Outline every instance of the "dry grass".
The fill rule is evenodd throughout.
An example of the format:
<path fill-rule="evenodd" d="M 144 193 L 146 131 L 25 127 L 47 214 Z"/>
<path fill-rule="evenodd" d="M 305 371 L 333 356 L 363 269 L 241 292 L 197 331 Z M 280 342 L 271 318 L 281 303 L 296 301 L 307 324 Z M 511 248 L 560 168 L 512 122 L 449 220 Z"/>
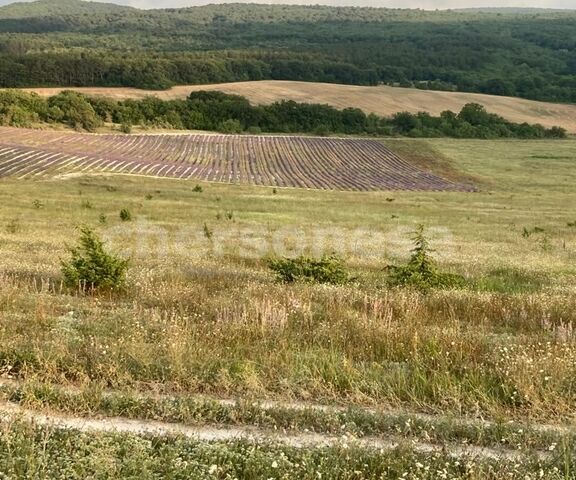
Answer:
<path fill-rule="evenodd" d="M 475 102 L 484 105 L 490 112 L 498 114 L 511 121 L 520 123 L 527 122 L 532 124 L 539 123 L 547 127 L 560 126 L 572 133 L 576 133 L 576 106 L 533 101 L 517 98 L 468 93 L 431 91 L 383 86 L 371 87 L 285 81 L 260 81 L 210 85 L 178 86 L 163 92 L 146 91 L 130 88 L 104 88 L 90 87 L 73 89 L 90 95 L 103 95 L 118 99 L 137 98 L 153 95 L 163 99 L 186 98 L 192 91 L 205 90 L 218 90 L 232 94 L 238 94 L 246 97 L 256 104 L 267 104 L 281 100 L 293 100 L 299 102 L 328 104 L 340 108 L 355 107 L 370 113 L 388 116 L 401 111 L 417 112 L 424 111 L 436 115 L 445 110 L 459 111 L 466 103 Z M 44 96 L 54 95 L 63 89 L 55 88 L 26 89 Z"/>
<path fill-rule="evenodd" d="M 192 185 L 183 181 L 120 177 L 81 177 L 40 182 L 3 180 L 0 195 L 2 261 L 0 285 L 0 373 L 25 379 L 41 377 L 47 381 L 66 384 L 102 383 L 111 387 L 234 396 L 293 398 L 339 403 L 386 404 L 419 410 L 510 418 L 566 419 L 573 415 L 576 368 L 574 267 L 576 230 L 566 224 L 575 220 L 565 206 L 574 204 L 574 142 L 483 142 L 437 140 L 433 145 L 466 173 L 492 180 L 493 191 L 474 193 L 380 193 L 322 192 L 204 184 L 204 193 L 193 192 Z M 238 245 L 248 239 L 266 241 L 285 230 L 287 243 L 313 237 L 317 231 L 335 233 L 336 244 L 355 248 L 346 254 L 347 263 L 361 278 L 360 284 L 338 287 L 276 285 L 261 258 L 269 250 L 247 259 Z M 59 264 L 78 224 L 98 225 L 101 213 L 107 217 L 99 230 L 133 255 L 129 291 L 117 296 L 83 297 L 61 290 Z M 490 280 L 483 289 L 428 294 L 384 289 L 382 267 L 405 257 L 410 247 L 405 236 L 422 220 L 436 233 L 434 244 L 442 267 L 475 278 L 492 278 L 497 268 L 504 280 Z M 121 208 L 128 208 L 136 218 L 127 225 L 117 218 Z M 524 238 L 522 230 L 538 226 L 545 232 Z M 215 233 L 209 240 L 202 233 L 204 223 Z"/>
<path fill-rule="evenodd" d="M 343 425 L 385 436 L 396 430 L 408 440 L 454 441 L 482 445 L 523 445 L 532 454 L 535 447 L 552 453 L 552 462 L 452 460 L 448 453 L 419 455 L 410 448 L 377 453 L 366 450 L 304 449 L 230 442 L 226 444 L 63 431 L 0 420 L 0 472 L 11 478 L 124 478 L 179 477 L 220 478 L 329 478 L 574 478 L 572 445 L 559 428 L 550 435 L 507 422 L 574 423 L 576 378 L 576 234 L 574 210 L 576 141 L 515 141 L 397 140 L 397 147 L 448 173 L 470 176 L 484 186 L 480 192 L 333 192 L 203 183 L 202 193 L 187 181 L 123 176 L 82 176 L 39 181 L 0 179 L 0 377 L 21 380 L 25 386 L 52 384 L 44 388 L 11 393 L 32 408 L 49 408 L 88 415 L 96 413 L 178 421 L 257 425 L 335 432 Z M 74 242 L 79 224 L 93 225 L 116 248 L 131 256 L 128 289 L 123 293 L 82 296 L 61 286 L 60 260 L 68 255 L 66 245 Z M 355 415 L 267 413 L 159 401 L 158 393 L 318 402 L 348 406 L 391 407 L 397 411 L 495 419 L 495 427 L 472 430 L 438 419 L 425 424 Z M 385 288 L 383 267 L 406 259 L 409 250 L 408 233 L 421 222 L 427 225 L 441 268 L 462 274 L 477 282 L 466 290 L 423 293 Z M 304 247 L 339 248 L 358 283 L 336 287 L 276 284 L 263 259 L 275 247 L 291 252 L 304 240 Z M 117 406 L 92 393 L 112 389 Z M 134 221 L 121 223 L 119 211 L 128 208 Z M 431 144 L 438 154 L 430 159 L 423 155 Z M 544 230 L 526 237 L 521 234 L 536 227 Z M 80 395 L 57 395 L 58 387 Z M 213 234 L 205 237 L 204 224 Z"/>

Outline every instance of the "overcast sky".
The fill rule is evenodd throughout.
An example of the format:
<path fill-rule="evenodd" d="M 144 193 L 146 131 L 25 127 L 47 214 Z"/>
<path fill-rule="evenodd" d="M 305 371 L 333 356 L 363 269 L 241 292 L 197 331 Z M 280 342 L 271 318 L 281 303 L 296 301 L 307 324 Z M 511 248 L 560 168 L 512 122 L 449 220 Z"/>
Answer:
<path fill-rule="evenodd" d="M 304 0 L 234 0 L 238 3 L 300 4 L 317 4 L 341 6 L 346 5 L 404 8 L 442 9 L 451 8 L 492 7 L 524 7 L 576 9 L 576 0 L 314 0 L 310 1 Z M 108 0 L 110 2 L 142 8 L 180 7 L 184 6 L 201 5 L 209 3 L 227 3 L 227 0 Z M 13 2 L 12 0 L 0 0 L 0 6 Z"/>

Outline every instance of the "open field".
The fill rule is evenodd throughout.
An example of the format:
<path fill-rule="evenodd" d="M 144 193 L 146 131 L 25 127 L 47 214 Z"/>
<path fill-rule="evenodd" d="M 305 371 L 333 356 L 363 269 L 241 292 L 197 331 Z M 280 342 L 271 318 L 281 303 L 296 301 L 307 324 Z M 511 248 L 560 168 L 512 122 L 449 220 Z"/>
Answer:
<path fill-rule="evenodd" d="M 379 141 L 358 139 L 337 139 L 297 137 L 206 135 L 98 135 L 0 128 L 0 177 L 43 178 L 65 175 L 100 173 L 127 174 L 284 187 L 361 190 L 474 190 L 471 185 L 453 182 L 431 173 L 425 164 L 419 166 L 404 160 Z"/>
<path fill-rule="evenodd" d="M 103 95 L 118 99 L 141 98 L 152 95 L 165 99 L 186 98 L 192 91 L 207 90 L 218 90 L 227 93 L 245 96 L 252 102 L 258 104 L 267 104 L 282 100 L 293 100 L 299 102 L 328 104 L 338 108 L 355 107 L 369 113 L 375 113 L 382 116 L 389 116 L 402 111 L 406 111 L 414 113 L 422 111 L 437 115 L 446 110 L 458 112 L 467 103 L 475 102 L 484 105 L 489 112 L 500 115 L 510 121 L 520 123 L 541 124 L 546 127 L 561 126 L 571 133 L 576 133 L 576 105 L 557 104 L 533 101 L 518 98 L 469 93 L 432 91 L 384 86 L 370 87 L 287 81 L 262 81 L 207 85 L 178 86 L 166 91 L 149 91 L 130 88 L 75 88 L 75 90 L 91 95 Z M 25 89 L 45 96 L 52 96 L 63 90 L 58 88 Z"/>
<path fill-rule="evenodd" d="M 202 182 L 203 192 L 178 179 L 122 175 L 79 175 L 34 179 L 0 178 L 0 470 L 13 477 L 53 478 L 63 471 L 66 478 L 284 478 L 537 479 L 575 479 L 576 407 L 576 141 L 392 140 L 391 149 L 422 162 L 433 152 L 445 168 L 475 179 L 482 187 L 478 192 L 442 191 L 328 191 Z M 60 265 L 81 224 L 93 226 L 116 249 L 131 258 L 127 291 L 86 297 L 63 287 Z M 386 287 L 384 266 L 405 262 L 412 247 L 409 237 L 417 224 L 424 222 L 441 269 L 464 275 L 470 282 L 462 289 L 423 292 Z M 319 254 L 332 251 L 342 256 L 357 281 L 341 286 L 276 283 L 265 262 L 268 255 Z M 119 210 L 130 210 L 133 221 L 121 222 Z"/>

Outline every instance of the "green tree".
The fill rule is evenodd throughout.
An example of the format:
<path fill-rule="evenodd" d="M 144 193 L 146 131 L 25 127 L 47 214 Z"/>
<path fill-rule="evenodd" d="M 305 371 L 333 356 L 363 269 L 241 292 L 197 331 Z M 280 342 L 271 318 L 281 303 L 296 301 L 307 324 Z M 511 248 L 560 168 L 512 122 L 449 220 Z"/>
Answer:
<path fill-rule="evenodd" d="M 64 122 L 76 129 L 84 129 L 90 132 L 94 131 L 103 124 L 102 120 L 96 113 L 93 107 L 85 96 L 73 91 L 64 91 L 57 95 L 50 98 L 48 104 L 56 116 L 55 120 Z"/>
<path fill-rule="evenodd" d="M 424 226 L 419 224 L 412 237 L 414 247 L 409 262 L 403 266 L 388 266 L 389 275 L 388 282 L 391 286 L 412 287 L 423 290 L 434 288 L 449 288 L 463 285 L 464 279 L 460 276 L 439 271 L 436 263 L 432 255 L 433 250 L 431 249 L 429 241 L 424 233 Z"/>
<path fill-rule="evenodd" d="M 129 261 L 106 251 L 103 241 L 88 227 L 81 227 L 78 245 L 70 249 L 71 259 L 61 262 L 62 271 L 66 285 L 86 292 L 105 289 L 110 290 L 121 288 L 125 283 Z"/>

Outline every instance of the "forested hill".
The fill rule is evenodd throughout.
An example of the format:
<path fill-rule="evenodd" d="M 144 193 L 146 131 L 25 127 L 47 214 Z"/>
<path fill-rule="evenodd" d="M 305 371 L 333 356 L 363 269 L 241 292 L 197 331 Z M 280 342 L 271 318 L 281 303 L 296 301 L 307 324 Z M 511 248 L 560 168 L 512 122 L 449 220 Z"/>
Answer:
<path fill-rule="evenodd" d="M 0 8 L 0 87 L 44 86 L 129 86 L 163 89 L 175 84 L 196 84 L 268 79 L 313 81 L 364 85 L 387 84 L 444 90 L 454 90 L 514 96 L 557 102 L 576 102 L 576 11 L 428 11 L 345 7 L 230 4 L 146 11 L 116 5 L 76 0 L 42 0 L 37 2 L 13 4 Z"/>
<path fill-rule="evenodd" d="M 0 8 L 0 19 L 15 19 L 40 18 L 54 16 L 99 15 L 106 15 L 110 13 L 131 13 L 136 12 L 136 9 L 111 3 L 105 3 L 75 0 L 40 0 L 33 2 L 18 2 L 9 4 Z"/>

